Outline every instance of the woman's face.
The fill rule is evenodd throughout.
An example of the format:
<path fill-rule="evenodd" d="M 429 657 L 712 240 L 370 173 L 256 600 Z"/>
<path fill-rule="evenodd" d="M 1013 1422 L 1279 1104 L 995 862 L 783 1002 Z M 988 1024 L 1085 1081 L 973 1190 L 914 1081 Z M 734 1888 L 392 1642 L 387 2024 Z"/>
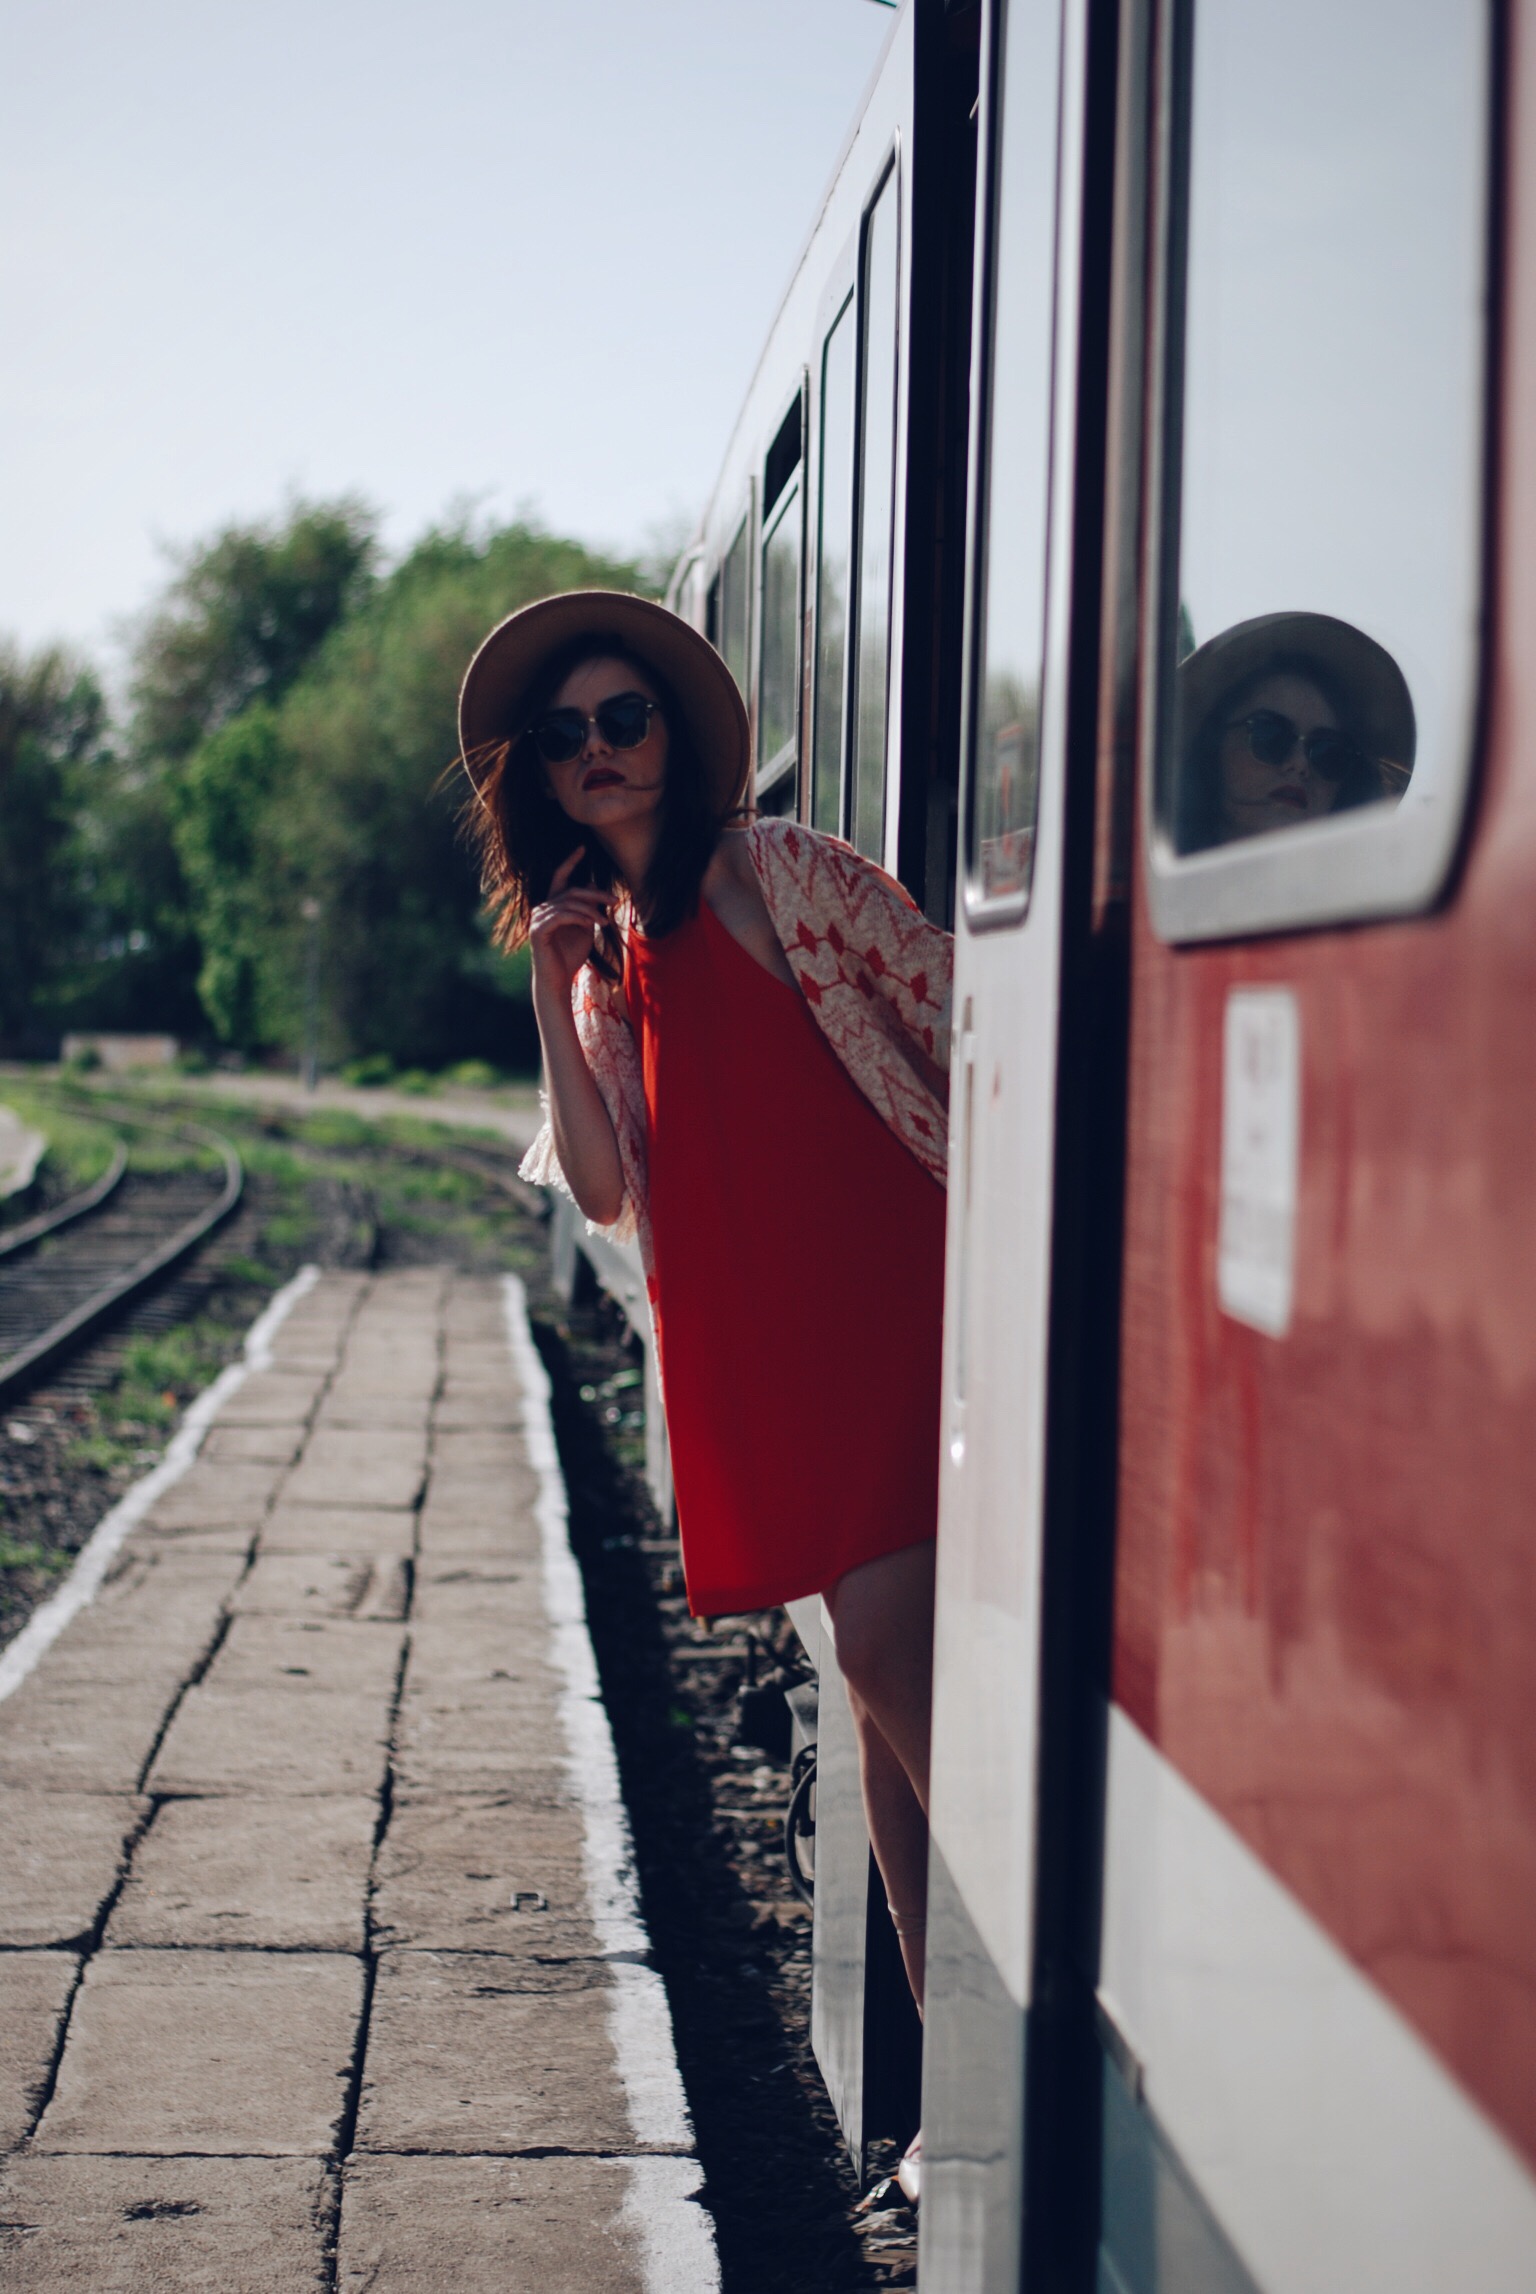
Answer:
<path fill-rule="evenodd" d="M 1339 733 L 1338 717 L 1317 684 L 1302 671 L 1284 671 L 1266 675 L 1244 690 L 1222 732 L 1218 750 L 1218 824 L 1220 841 L 1229 841 L 1288 827 L 1329 813 L 1337 802 L 1341 782 L 1320 772 L 1308 756 L 1308 736 L 1318 732 Z"/>
<path fill-rule="evenodd" d="M 635 748 L 612 747 L 594 720 L 601 705 L 622 695 L 637 695 L 655 702 L 658 697 L 651 682 L 635 664 L 616 658 L 594 657 L 575 668 L 553 696 L 549 709 L 573 710 L 587 720 L 584 746 L 568 763 L 541 763 L 547 787 L 570 819 L 602 835 L 636 826 L 658 813 L 665 788 L 669 734 L 659 708 L 650 717 L 645 737 Z"/>

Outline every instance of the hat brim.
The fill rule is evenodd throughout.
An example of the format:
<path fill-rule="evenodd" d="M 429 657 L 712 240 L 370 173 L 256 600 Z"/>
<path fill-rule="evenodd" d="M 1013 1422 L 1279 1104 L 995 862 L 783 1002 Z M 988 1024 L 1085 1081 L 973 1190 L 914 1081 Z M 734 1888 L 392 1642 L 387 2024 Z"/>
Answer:
<path fill-rule="evenodd" d="M 1336 688 L 1355 734 L 1373 758 L 1392 767 L 1406 780 L 1415 759 L 1416 720 L 1409 688 L 1396 660 L 1377 642 L 1340 618 L 1315 613 L 1292 612 L 1262 615 L 1238 624 L 1210 639 L 1182 662 L 1176 674 L 1184 740 L 1195 739 L 1213 711 L 1266 669 L 1283 664 L 1314 665 Z"/>
<path fill-rule="evenodd" d="M 562 593 L 522 608 L 493 629 L 480 646 L 466 671 L 458 703 L 461 754 L 473 780 L 482 757 L 525 728 L 527 699 L 550 655 L 581 638 L 613 637 L 651 665 L 676 698 L 700 760 L 713 809 L 722 820 L 741 807 L 750 782 L 750 725 L 742 695 L 729 668 L 710 642 L 676 614 L 656 602 L 620 592 L 593 590 Z"/>

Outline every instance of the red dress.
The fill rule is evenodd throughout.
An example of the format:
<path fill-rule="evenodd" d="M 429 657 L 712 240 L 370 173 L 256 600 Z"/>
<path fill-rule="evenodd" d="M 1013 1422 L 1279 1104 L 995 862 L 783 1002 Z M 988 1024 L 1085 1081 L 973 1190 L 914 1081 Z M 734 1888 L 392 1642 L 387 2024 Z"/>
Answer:
<path fill-rule="evenodd" d="M 934 1536 L 936 1530 L 945 1195 L 849 1079 L 797 990 L 768 973 L 701 901 L 696 916 L 657 942 L 630 935 L 626 991 L 641 1054 L 649 1132 L 649 1202 L 654 1241 L 659 1345 L 690 1609 L 705 1616 L 765 1607 L 824 1589 L 856 1565 Z"/>

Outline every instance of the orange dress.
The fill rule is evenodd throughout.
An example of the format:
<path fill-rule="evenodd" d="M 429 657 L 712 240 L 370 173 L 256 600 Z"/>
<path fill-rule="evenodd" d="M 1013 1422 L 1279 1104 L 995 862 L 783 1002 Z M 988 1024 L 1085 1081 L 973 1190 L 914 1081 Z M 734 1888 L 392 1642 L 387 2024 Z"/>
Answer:
<path fill-rule="evenodd" d="M 827 1588 L 849 1569 L 936 1533 L 945 1194 L 852 1083 L 797 990 L 776 978 L 739 945 L 702 898 L 695 916 L 659 942 L 631 933 L 625 988 L 640 1051 L 647 1114 L 659 1349 L 690 1609 L 704 1615 L 765 1607 Z"/>

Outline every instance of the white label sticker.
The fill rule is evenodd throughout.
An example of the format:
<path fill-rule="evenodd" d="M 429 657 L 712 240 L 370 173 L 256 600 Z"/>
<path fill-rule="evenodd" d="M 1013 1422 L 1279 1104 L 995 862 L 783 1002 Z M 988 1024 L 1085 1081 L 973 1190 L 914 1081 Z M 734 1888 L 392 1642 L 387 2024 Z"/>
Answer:
<path fill-rule="evenodd" d="M 1219 1303 L 1228 1314 L 1275 1337 L 1284 1336 L 1291 1320 L 1299 1137 L 1299 1012 L 1294 994 L 1287 988 L 1233 990 L 1225 1008 L 1220 1215 L 1217 1272 Z"/>

